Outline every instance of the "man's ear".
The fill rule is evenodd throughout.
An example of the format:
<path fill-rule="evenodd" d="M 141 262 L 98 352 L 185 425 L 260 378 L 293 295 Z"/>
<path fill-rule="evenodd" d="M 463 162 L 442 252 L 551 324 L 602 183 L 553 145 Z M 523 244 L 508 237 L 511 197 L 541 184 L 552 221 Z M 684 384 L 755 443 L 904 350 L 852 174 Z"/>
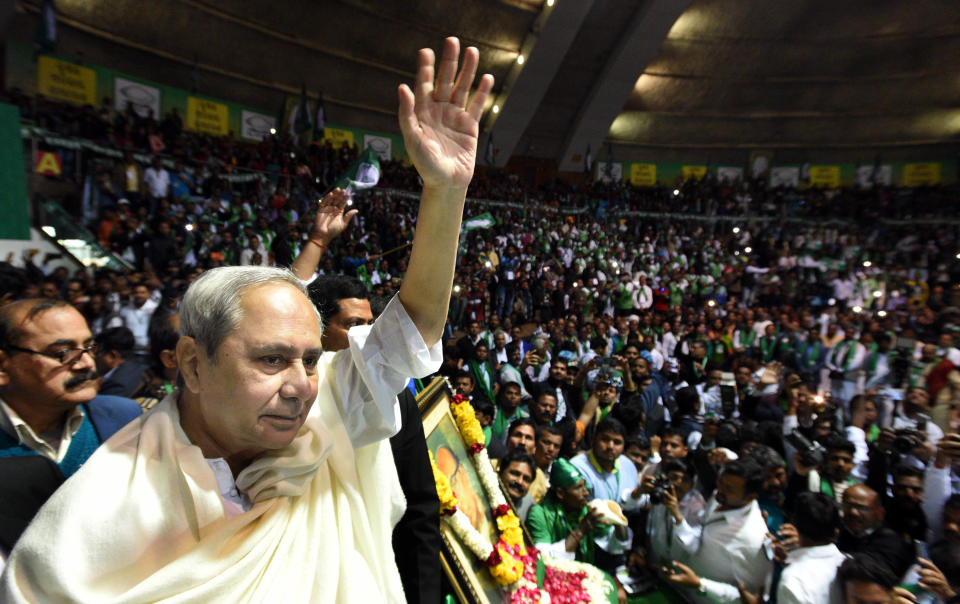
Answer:
<path fill-rule="evenodd" d="M 176 348 L 176 358 L 178 367 L 186 389 L 194 393 L 199 393 L 200 389 L 200 381 L 199 377 L 201 357 L 204 353 L 196 342 L 192 337 L 183 336 L 178 341 Z"/>

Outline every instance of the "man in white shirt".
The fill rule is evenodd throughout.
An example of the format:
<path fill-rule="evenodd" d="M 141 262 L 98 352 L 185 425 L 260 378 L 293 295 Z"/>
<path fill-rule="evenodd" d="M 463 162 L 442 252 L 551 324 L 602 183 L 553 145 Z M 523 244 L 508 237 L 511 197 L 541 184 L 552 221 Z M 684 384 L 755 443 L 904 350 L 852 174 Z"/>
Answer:
<path fill-rule="evenodd" d="M 826 366 L 830 373 L 831 390 L 833 399 L 843 405 L 844 410 L 849 411 L 849 404 L 851 400 L 858 392 L 858 381 L 862 374 L 862 369 L 866 352 L 866 348 L 855 339 L 855 329 L 848 326 L 845 330 L 845 338 L 835 346 L 829 353 Z"/>
<path fill-rule="evenodd" d="M 411 260 L 400 290 L 374 325 L 349 329 L 350 347 L 335 353 L 322 351 L 319 315 L 307 297 L 302 283 L 289 271 L 256 267 L 218 267 L 195 280 L 182 301 L 177 356 L 183 387 L 119 433 L 55 494 L 19 541 L 0 580 L 0 601 L 9 602 L 50 601 L 164 601 L 403 602 L 405 597 L 390 545 L 392 528 L 403 512 L 403 499 L 386 438 L 397 431 L 396 395 L 411 376 L 422 377 L 438 369 L 456 256 L 456 243 L 468 185 L 472 178 L 481 111 L 494 82 L 484 75 L 473 98 L 467 102 L 480 57 L 474 48 L 466 51 L 461 76 L 456 78 L 460 42 L 447 37 L 440 62 L 428 48 L 420 51 L 415 95 L 408 85 L 400 86 L 400 124 L 411 159 L 424 182 Z M 322 210 L 347 215 L 345 204 Z"/>
<path fill-rule="evenodd" d="M 763 470 L 755 460 L 747 457 L 726 463 L 719 476 L 716 494 L 708 503 L 702 526 L 698 528 L 692 527 L 684 521 L 676 527 L 676 537 L 680 543 L 689 543 L 690 565 L 674 561 L 673 568 L 664 569 L 668 580 L 677 585 L 689 588 L 684 595 L 699 603 L 732 603 L 740 601 L 740 587 L 757 594 L 763 593 L 773 570 L 772 559 L 767 555 L 765 545 L 767 527 L 756 500 L 763 482 Z"/>
<path fill-rule="evenodd" d="M 653 303 L 652 296 L 652 288 L 647 284 L 647 280 L 645 275 L 641 273 L 638 278 L 638 283 L 633 293 L 634 299 L 634 308 L 641 311 L 645 311 L 651 307 Z"/>
<path fill-rule="evenodd" d="M 167 197 L 170 191 L 171 182 L 169 173 L 163 167 L 159 158 L 155 156 L 150 167 L 145 170 L 144 175 L 144 182 L 146 186 L 149 197 L 151 213 L 155 212 L 158 201 Z"/>
<path fill-rule="evenodd" d="M 837 570 L 846 558 L 834 543 L 839 530 L 840 518 L 838 506 L 830 497 L 821 493 L 806 492 L 798 496 L 794 510 L 793 521 L 799 540 L 799 547 L 789 552 L 786 559 L 786 567 L 781 576 L 777 591 L 777 604 L 807 604 L 811 603 L 842 604 L 840 585 L 835 581 Z"/>
<path fill-rule="evenodd" d="M 674 357 L 674 354 L 677 343 L 677 339 L 672 330 L 672 325 L 668 322 L 664 322 L 662 327 L 664 332 L 661 338 L 661 352 L 665 359 L 670 359 Z"/>
<path fill-rule="evenodd" d="M 149 326 L 151 318 L 159 303 L 153 298 L 151 290 L 147 285 L 140 283 L 133 287 L 131 302 L 120 310 L 120 314 L 124 321 L 124 325 L 131 330 L 135 339 L 135 352 L 140 355 L 146 355 L 149 350 Z"/>

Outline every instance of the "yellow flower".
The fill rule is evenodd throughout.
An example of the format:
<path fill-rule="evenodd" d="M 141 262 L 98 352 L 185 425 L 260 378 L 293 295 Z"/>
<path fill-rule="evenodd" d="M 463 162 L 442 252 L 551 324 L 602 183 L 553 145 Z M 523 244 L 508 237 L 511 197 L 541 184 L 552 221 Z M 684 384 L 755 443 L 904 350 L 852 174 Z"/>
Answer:
<path fill-rule="evenodd" d="M 496 518 L 498 529 L 503 532 L 511 528 L 518 528 L 520 525 L 519 519 L 513 514 L 512 510 L 505 515 Z"/>
<path fill-rule="evenodd" d="M 515 558 L 500 547 L 499 551 L 501 558 L 501 562 L 489 569 L 491 576 L 501 585 L 511 585 L 520 579 L 523 574 L 523 563 Z"/>
<path fill-rule="evenodd" d="M 465 426 L 460 429 L 461 434 L 467 447 L 473 446 L 475 444 L 485 444 L 485 439 L 482 428 L 478 422 L 474 421 L 473 423 Z"/>
<path fill-rule="evenodd" d="M 455 508 L 457 504 L 457 499 L 451 488 L 448 478 L 439 470 L 431 451 L 430 454 L 430 460 L 435 482 L 438 498 L 441 504 L 440 509 L 441 513 L 447 512 Z"/>
<path fill-rule="evenodd" d="M 475 444 L 484 444 L 485 440 L 480 423 L 476 418 L 474 410 L 470 403 L 466 401 L 451 406 L 451 410 L 454 416 L 457 426 L 466 445 L 469 447 Z"/>

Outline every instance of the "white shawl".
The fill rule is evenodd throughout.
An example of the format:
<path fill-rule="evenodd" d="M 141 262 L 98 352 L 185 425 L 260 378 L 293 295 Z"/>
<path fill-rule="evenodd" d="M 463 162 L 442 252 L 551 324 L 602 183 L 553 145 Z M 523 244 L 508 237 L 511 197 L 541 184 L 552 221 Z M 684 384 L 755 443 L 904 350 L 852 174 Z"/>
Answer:
<path fill-rule="evenodd" d="M 0 602 L 69 601 L 107 603 L 156 602 L 292 602 L 343 603 L 404 602 L 404 595 L 391 548 L 391 531 L 406 507 L 387 440 L 353 450 L 335 403 L 337 385 L 328 354 L 320 365 L 320 394 L 301 431 L 288 448 L 260 456 L 237 476 L 237 485 L 254 504 L 251 510 L 227 520 L 216 480 L 200 449 L 190 443 L 181 427 L 176 402 L 170 397 L 117 433 L 47 502 L 16 546 L 0 582 Z"/>

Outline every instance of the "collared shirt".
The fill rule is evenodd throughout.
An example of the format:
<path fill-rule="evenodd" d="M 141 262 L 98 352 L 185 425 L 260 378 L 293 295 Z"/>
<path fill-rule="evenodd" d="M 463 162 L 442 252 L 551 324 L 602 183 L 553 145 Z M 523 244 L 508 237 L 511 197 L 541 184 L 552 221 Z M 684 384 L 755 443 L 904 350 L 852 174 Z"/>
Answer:
<path fill-rule="evenodd" d="M 787 565 L 781 576 L 777 591 L 777 604 L 804 604 L 813 602 L 827 604 L 841 604 L 842 598 L 839 587 L 834 580 L 838 568 L 847 557 L 832 543 L 828 545 L 798 548 L 788 553 L 786 561 Z"/>
<path fill-rule="evenodd" d="M 681 543 L 677 531 L 677 525 L 672 515 L 665 505 L 657 504 L 651 508 L 647 521 L 647 527 L 650 543 L 649 559 L 656 565 L 660 565 L 660 561 L 674 560 L 684 563 L 689 561 L 690 552 L 693 548 L 691 543 Z M 698 490 L 694 488 L 685 494 L 678 504 L 682 519 L 692 528 L 699 527 L 702 523 L 706 505 L 706 501 Z M 688 531 L 684 536 L 692 534 Z"/>
<path fill-rule="evenodd" d="M 676 527 L 676 536 L 681 542 L 691 544 L 690 566 L 700 578 L 706 595 L 690 593 L 695 602 L 739 602 L 738 583 L 742 582 L 751 592 L 766 591 L 773 568 L 772 560 L 767 557 L 764 549 L 767 527 L 756 500 L 740 508 L 721 511 L 715 498 L 710 498 L 701 528 L 692 527 L 685 521 Z"/>
<path fill-rule="evenodd" d="M 622 455 L 617 458 L 613 472 L 607 472 L 602 468 L 591 450 L 577 455 L 569 461 L 583 474 L 588 489 L 592 498 L 611 500 L 621 504 L 625 503 L 622 495 L 626 492 L 632 492 L 638 484 L 638 477 L 635 465 L 626 457 Z"/>
<path fill-rule="evenodd" d="M 158 306 L 158 303 L 152 299 L 149 299 L 139 308 L 132 304 L 121 309 L 120 314 L 123 318 L 126 326 L 132 331 L 135 339 L 137 349 L 145 350 L 149 345 L 149 337 L 148 332 L 151 317 Z"/>
<path fill-rule="evenodd" d="M 57 437 L 37 435 L 31 427 L 8 405 L 0 398 L 0 428 L 20 444 L 57 463 L 61 462 L 65 457 L 74 436 L 83 422 L 84 414 L 80 405 L 74 406 L 67 417 L 61 434 Z"/>

